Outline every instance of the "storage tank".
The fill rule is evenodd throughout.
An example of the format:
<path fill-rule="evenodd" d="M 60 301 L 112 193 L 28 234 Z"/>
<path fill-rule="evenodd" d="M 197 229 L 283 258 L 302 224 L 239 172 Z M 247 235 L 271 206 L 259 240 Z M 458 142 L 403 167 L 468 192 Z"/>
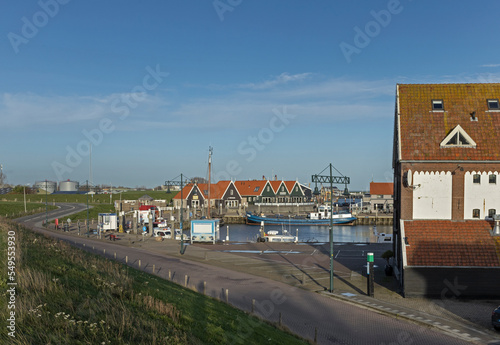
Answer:
<path fill-rule="evenodd" d="M 77 192 L 79 189 L 79 182 L 73 181 L 72 181 L 68 179 L 67 181 L 61 181 L 59 184 L 59 191 L 64 192 Z"/>
<path fill-rule="evenodd" d="M 43 193 L 48 192 L 46 193 L 51 194 L 55 192 L 57 188 L 57 183 L 52 181 L 36 181 L 34 185 L 34 186 L 38 191 L 39 193 Z"/>

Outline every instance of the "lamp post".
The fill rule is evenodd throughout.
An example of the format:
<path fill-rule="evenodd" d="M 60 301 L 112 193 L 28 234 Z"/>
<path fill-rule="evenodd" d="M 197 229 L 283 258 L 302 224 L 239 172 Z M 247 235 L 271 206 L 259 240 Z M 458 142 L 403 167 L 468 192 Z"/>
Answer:
<path fill-rule="evenodd" d="M 86 199 L 87 203 L 86 208 L 87 206 L 87 220 L 86 224 L 87 232 L 87 237 L 89 237 L 89 199 L 88 201 L 89 187 L 88 180 L 86 180 L 87 190 L 87 194 Z"/>
<path fill-rule="evenodd" d="M 170 192 L 170 186 L 180 186 L 181 200 L 180 199 L 181 204 L 180 209 L 180 221 L 181 241 L 181 245 L 180 254 L 182 254 L 183 255 L 187 247 L 184 246 L 183 222 L 183 198 L 184 176 L 181 172 L 180 177 L 180 181 L 176 180 L 165 181 L 165 185 L 167 186 L 167 192 Z M 175 228 L 174 231 L 175 233 Z"/>
<path fill-rule="evenodd" d="M 322 171 L 318 174 L 312 176 L 312 182 L 317 183 L 330 183 L 330 220 L 329 233 L 330 255 L 330 282 L 329 291 L 333 293 L 333 282 L 334 270 L 333 265 L 334 261 L 333 244 L 333 184 L 346 184 L 345 194 L 347 191 L 347 186 L 350 182 L 350 178 L 342 175 L 338 170 L 334 168 L 330 162 L 329 166 Z M 320 175 L 329 167 L 330 175 Z M 333 169 L 343 176 L 333 176 Z M 316 186 L 314 193 L 315 195 L 320 194 Z"/>
<path fill-rule="evenodd" d="M 45 182 L 45 188 L 46 204 L 46 220 L 45 225 L 48 226 L 48 209 L 47 198 L 47 194 L 48 184 L 46 179 Z"/>

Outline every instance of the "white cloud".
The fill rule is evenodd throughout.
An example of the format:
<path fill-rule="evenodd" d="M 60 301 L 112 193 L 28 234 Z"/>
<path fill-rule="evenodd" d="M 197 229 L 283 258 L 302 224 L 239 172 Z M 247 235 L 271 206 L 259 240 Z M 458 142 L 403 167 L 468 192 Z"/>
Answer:
<path fill-rule="evenodd" d="M 487 67 L 487 68 L 491 67 L 493 68 L 500 67 L 500 64 L 484 64 L 479 67 Z"/>
<path fill-rule="evenodd" d="M 135 106 L 129 106 L 127 100 L 134 99 L 134 94 L 120 93 L 105 95 L 66 96 L 44 96 L 31 93 L 17 94 L 5 94 L 0 97 L 0 126 L 4 128 L 29 127 L 36 128 L 42 125 L 75 125 L 81 127 L 95 124 L 102 118 L 107 117 L 120 122 L 117 131 L 183 128 L 224 128 L 261 127 L 273 116 L 273 110 L 286 106 L 289 113 L 297 117 L 294 124 L 318 123 L 327 124 L 342 121 L 392 117 L 395 82 L 390 80 L 372 81 L 352 80 L 341 78 L 324 80 L 314 80 L 312 73 L 292 74 L 283 73 L 274 79 L 260 83 L 241 84 L 240 88 L 227 88 L 216 95 L 183 97 L 190 88 L 178 89 L 175 98 L 170 93 L 160 94 L 141 94 Z M 116 102 L 131 113 L 124 120 L 119 117 L 124 113 L 116 111 Z"/>

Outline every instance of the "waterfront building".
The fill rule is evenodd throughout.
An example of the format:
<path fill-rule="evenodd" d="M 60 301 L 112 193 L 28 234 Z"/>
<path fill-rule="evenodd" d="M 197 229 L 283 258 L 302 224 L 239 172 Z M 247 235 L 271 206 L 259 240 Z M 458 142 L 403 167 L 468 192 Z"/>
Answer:
<path fill-rule="evenodd" d="M 495 225 L 500 209 L 500 84 L 457 84 L 397 85 L 396 99 L 393 155 L 395 208 L 394 217 L 394 233 L 395 271 L 403 296 L 416 295 L 439 296 L 443 298 L 500 296 L 500 231 Z"/>
<path fill-rule="evenodd" d="M 393 211 L 394 203 L 394 183 L 374 182 L 370 182 L 370 198 L 371 212 L 378 212 L 389 213 Z"/>

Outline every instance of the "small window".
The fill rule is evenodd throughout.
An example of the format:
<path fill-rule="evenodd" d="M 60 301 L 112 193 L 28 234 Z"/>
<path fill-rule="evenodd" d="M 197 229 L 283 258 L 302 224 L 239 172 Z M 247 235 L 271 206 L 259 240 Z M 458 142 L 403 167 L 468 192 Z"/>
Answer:
<path fill-rule="evenodd" d="M 440 111 L 444 110 L 443 100 L 432 100 L 432 110 Z"/>
<path fill-rule="evenodd" d="M 488 99 L 487 101 L 488 105 L 488 109 L 491 110 L 500 110 L 500 107 L 498 99 Z"/>
<path fill-rule="evenodd" d="M 256 186 L 258 187 L 255 187 L 254 192 L 258 192 L 258 191 L 260 188 L 260 186 Z"/>
<path fill-rule="evenodd" d="M 478 209 L 473 209 L 473 212 L 472 217 L 475 218 L 479 219 L 480 217 L 480 210 Z"/>
<path fill-rule="evenodd" d="M 230 195 L 233 196 L 233 190 L 231 188 L 230 193 Z"/>
<path fill-rule="evenodd" d="M 473 183 L 476 184 L 480 184 L 481 176 L 480 174 L 474 174 L 473 177 Z"/>
<path fill-rule="evenodd" d="M 496 184 L 496 175 L 492 174 L 490 174 L 489 177 L 489 183 L 492 184 Z"/>
<path fill-rule="evenodd" d="M 488 212 L 488 218 L 493 218 L 496 213 L 496 209 L 489 209 Z"/>

